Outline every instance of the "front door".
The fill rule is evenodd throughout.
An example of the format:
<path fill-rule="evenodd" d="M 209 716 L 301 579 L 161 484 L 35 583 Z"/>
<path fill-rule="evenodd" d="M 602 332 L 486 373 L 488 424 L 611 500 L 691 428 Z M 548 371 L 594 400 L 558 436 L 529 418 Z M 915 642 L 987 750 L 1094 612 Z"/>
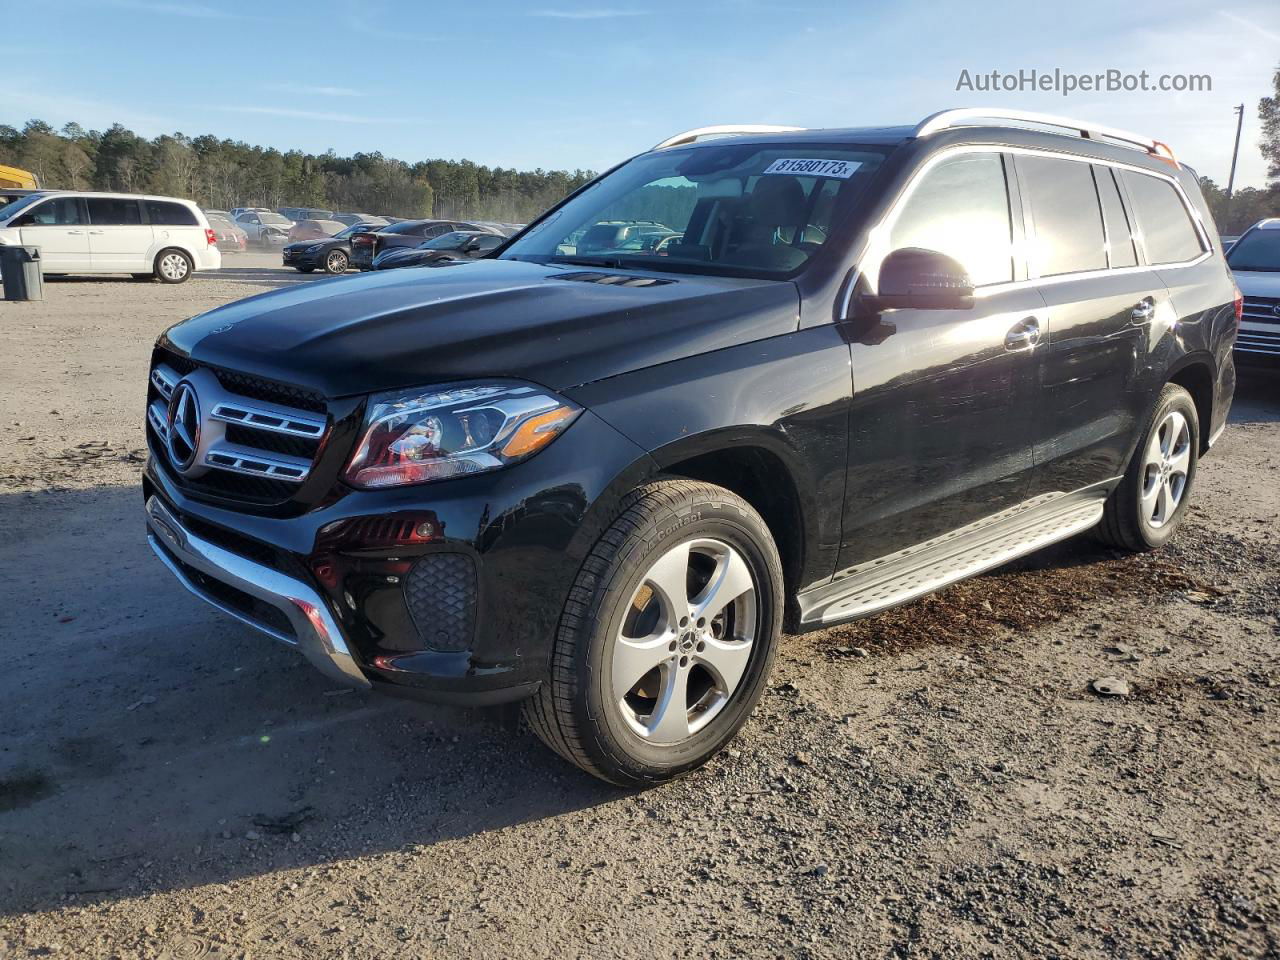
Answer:
<path fill-rule="evenodd" d="M 874 285 L 880 259 L 895 249 L 914 247 L 941 251 L 964 265 L 976 287 L 975 306 L 965 310 L 898 309 L 882 312 L 876 325 L 851 331 L 853 385 L 846 498 L 838 578 L 862 565 L 917 546 L 1014 507 L 1027 499 L 1033 462 L 1034 423 L 1039 409 L 1037 353 L 1044 331 L 1043 302 L 1035 289 L 1016 282 L 1025 278 L 1013 241 L 1022 221 L 1006 158 L 997 153 L 962 150 L 942 155 L 916 177 L 876 235 L 862 268 L 866 280 Z"/>
<path fill-rule="evenodd" d="M 42 202 L 16 220 L 13 225 L 20 227 L 22 244 L 39 247 L 43 273 L 64 273 L 89 272 L 92 268 L 88 232 L 82 199 L 75 197 L 57 197 Z"/>

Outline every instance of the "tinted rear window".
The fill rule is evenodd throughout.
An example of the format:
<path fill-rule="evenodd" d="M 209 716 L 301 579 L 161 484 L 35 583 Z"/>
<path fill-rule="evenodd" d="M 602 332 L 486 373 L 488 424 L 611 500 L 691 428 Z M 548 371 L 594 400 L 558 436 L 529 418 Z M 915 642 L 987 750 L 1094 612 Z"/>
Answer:
<path fill-rule="evenodd" d="M 1041 277 L 1103 269 L 1107 266 L 1102 219 L 1091 169 L 1086 163 L 1053 158 L 1051 157 L 1018 157 L 1019 179 L 1030 198 L 1035 234 L 1032 256 Z"/>
<path fill-rule="evenodd" d="M 404 234 L 423 235 L 435 225 L 420 222 L 410 221 L 405 221 L 393 225 L 378 228 L 380 232 L 398 234 Z"/>
<path fill-rule="evenodd" d="M 1192 220 L 1175 187 L 1164 179 L 1124 170 L 1123 175 L 1135 212 L 1137 224 L 1144 242 L 1148 263 L 1164 264 L 1188 261 L 1200 256 L 1203 249 Z"/>
<path fill-rule="evenodd" d="M 149 221 L 153 225 L 176 226 L 196 226 L 198 222 L 193 211 L 184 205 L 166 201 L 146 200 L 145 205 Z"/>

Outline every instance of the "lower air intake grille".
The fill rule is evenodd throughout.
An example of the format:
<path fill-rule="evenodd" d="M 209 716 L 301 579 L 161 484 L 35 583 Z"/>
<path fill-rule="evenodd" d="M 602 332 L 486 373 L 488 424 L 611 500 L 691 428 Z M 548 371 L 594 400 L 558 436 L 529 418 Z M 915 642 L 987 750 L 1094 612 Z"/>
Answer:
<path fill-rule="evenodd" d="M 467 649 L 470 645 L 476 606 L 476 587 L 474 566 L 470 558 L 463 554 L 431 554 L 420 559 L 412 569 L 403 586 L 405 600 L 422 643 L 427 648 L 439 651 L 454 652 Z"/>

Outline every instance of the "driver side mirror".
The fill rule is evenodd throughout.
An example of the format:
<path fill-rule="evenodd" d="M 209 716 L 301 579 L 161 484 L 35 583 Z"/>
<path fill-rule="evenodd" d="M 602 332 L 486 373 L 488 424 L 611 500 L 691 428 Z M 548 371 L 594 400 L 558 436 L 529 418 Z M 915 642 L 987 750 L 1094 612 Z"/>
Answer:
<path fill-rule="evenodd" d="M 974 287 L 964 267 L 954 259 L 938 251 L 909 247 L 893 251 L 882 262 L 879 275 L 878 294 L 862 294 L 857 298 L 861 313 L 877 313 L 884 310 L 904 308 L 927 309 L 967 309 L 973 307 Z"/>

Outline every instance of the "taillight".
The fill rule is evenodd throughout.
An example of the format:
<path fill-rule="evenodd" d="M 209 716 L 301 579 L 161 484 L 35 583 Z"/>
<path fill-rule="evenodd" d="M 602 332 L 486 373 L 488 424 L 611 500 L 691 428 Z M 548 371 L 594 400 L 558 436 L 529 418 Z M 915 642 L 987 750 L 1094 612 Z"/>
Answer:
<path fill-rule="evenodd" d="M 1233 307 L 1234 315 L 1238 328 L 1242 322 L 1243 312 L 1243 303 L 1244 299 L 1242 293 L 1237 289 L 1235 298 L 1233 301 Z"/>
<path fill-rule="evenodd" d="M 207 245 L 211 246 L 215 246 L 217 242 L 217 237 L 215 231 L 210 228 L 206 228 L 205 233 L 206 233 Z"/>

